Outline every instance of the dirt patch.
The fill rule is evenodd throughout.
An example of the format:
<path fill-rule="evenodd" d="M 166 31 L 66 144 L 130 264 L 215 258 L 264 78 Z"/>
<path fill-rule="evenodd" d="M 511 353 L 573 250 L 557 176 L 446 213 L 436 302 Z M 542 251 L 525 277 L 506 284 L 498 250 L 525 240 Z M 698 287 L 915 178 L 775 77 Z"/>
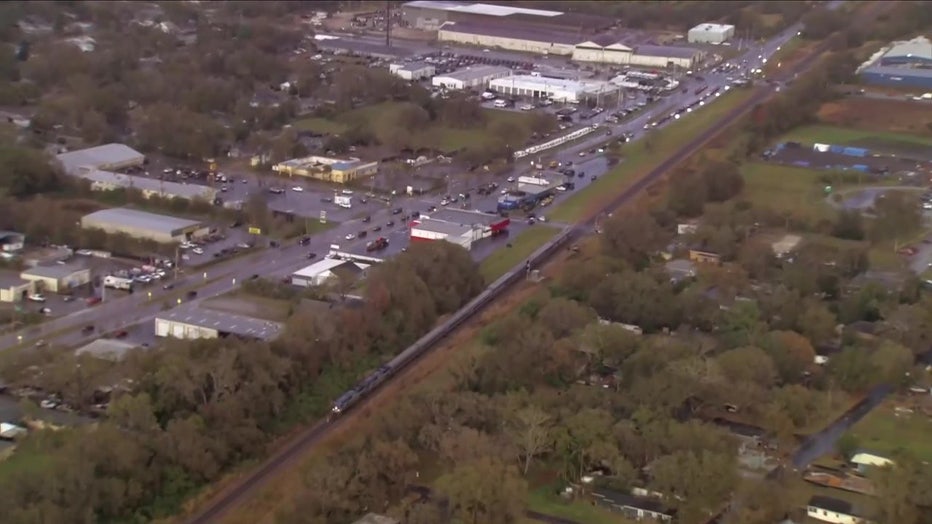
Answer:
<path fill-rule="evenodd" d="M 833 125 L 891 132 L 905 133 L 932 136 L 932 104 L 909 101 L 873 99 L 862 97 L 851 97 L 822 105 L 817 115 L 820 121 Z"/>

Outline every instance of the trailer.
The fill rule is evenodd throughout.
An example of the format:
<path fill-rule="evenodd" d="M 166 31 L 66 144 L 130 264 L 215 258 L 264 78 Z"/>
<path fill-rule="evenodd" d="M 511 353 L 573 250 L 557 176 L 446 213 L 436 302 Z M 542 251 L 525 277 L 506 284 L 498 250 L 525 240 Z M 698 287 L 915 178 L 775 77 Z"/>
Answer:
<path fill-rule="evenodd" d="M 104 287 L 120 290 L 132 291 L 134 280 L 131 278 L 127 278 L 110 275 L 105 277 L 103 283 Z"/>

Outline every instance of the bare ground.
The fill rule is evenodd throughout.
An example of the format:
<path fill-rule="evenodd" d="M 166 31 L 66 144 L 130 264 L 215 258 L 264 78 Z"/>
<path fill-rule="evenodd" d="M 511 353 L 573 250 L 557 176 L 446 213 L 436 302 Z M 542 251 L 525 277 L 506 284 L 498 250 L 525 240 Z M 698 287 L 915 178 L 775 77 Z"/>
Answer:
<path fill-rule="evenodd" d="M 828 124 L 874 130 L 921 135 L 932 135 L 932 104 L 901 100 L 884 100 L 861 97 L 849 97 L 838 101 L 825 104 L 821 107 L 818 113 L 819 120 Z"/>

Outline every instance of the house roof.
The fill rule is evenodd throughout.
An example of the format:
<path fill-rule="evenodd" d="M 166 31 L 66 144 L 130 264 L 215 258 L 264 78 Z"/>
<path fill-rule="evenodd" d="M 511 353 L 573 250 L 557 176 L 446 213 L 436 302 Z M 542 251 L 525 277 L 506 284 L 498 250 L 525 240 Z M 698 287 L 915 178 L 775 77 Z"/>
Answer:
<path fill-rule="evenodd" d="M 144 158 L 143 154 L 123 144 L 111 143 L 94 147 L 58 154 L 57 158 L 67 173 L 72 174 L 80 168 L 100 168 L 105 166 L 125 163 L 133 161 L 140 161 Z"/>
<path fill-rule="evenodd" d="M 856 464 L 864 462 L 868 457 L 872 457 L 886 461 L 894 462 L 890 458 L 880 453 L 869 450 L 863 449 L 859 449 L 852 455 L 851 462 Z"/>
<path fill-rule="evenodd" d="M 88 268 L 75 264 L 54 264 L 56 265 L 38 266 L 25 270 L 21 274 L 22 277 L 28 276 L 59 279 L 67 278 L 77 272 L 84 271 Z"/>
<path fill-rule="evenodd" d="M 611 490 L 598 488 L 593 490 L 592 494 L 617 506 L 635 508 L 651 512 L 667 515 L 673 515 L 674 511 L 668 508 L 661 502 L 653 499 L 626 494 Z"/>
<path fill-rule="evenodd" d="M 811 497 L 809 501 L 808 506 L 848 515 L 854 515 L 853 505 L 847 501 L 819 495 Z"/>

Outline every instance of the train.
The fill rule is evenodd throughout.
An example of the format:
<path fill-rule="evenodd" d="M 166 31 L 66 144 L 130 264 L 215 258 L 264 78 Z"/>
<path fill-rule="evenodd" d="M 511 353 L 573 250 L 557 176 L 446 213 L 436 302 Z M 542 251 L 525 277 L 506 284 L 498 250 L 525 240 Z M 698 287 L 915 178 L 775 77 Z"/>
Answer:
<path fill-rule="evenodd" d="M 513 269 L 495 281 L 482 292 L 454 314 L 451 318 L 422 337 L 388 362 L 371 373 L 349 390 L 340 395 L 332 404 L 329 418 L 332 419 L 345 413 L 376 390 L 379 386 L 402 370 L 406 366 L 427 352 L 437 343 L 494 300 L 513 284 L 526 277 L 528 269 L 545 260 L 568 242 L 582 233 L 583 228 L 579 226 L 566 228 L 549 243 L 543 246 L 530 256 L 525 264 Z"/>

